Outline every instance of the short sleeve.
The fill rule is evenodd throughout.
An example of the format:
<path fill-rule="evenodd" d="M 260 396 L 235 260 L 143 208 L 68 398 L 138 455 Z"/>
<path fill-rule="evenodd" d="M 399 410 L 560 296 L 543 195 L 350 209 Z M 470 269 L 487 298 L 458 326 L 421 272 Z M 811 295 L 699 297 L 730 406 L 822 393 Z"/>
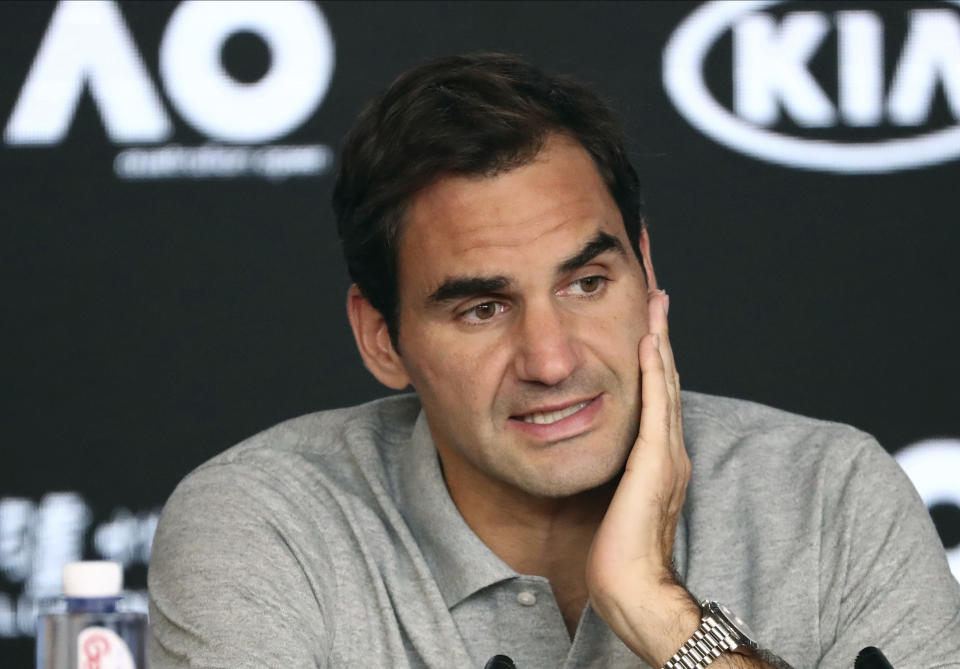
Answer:
<path fill-rule="evenodd" d="M 302 540 L 290 534 L 288 519 L 300 513 L 282 487 L 257 470 L 234 463 L 206 465 L 184 479 L 166 505 L 155 536 L 148 576 L 150 599 L 150 661 L 153 668 L 195 667 L 233 669 L 273 667 L 325 667 L 328 654 L 326 585 L 303 569 Z M 323 564 L 322 549 L 319 555 L 311 555 L 311 562 Z"/>
<path fill-rule="evenodd" d="M 873 439 L 864 439 L 851 456 L 838 456 L 826 465 L 835 469 L 827 473 L 834 482 L 827 491 L 821 548 L 820 583 L 822 656 L 818 664 L 822 667 L 851 667 L 859 651 L 868 645 L 880 648 L 896 669 L 960 667 L 960 586 L 949 570 L 942 544 L 924 505 L 912 485 L 895 461 Z"/>

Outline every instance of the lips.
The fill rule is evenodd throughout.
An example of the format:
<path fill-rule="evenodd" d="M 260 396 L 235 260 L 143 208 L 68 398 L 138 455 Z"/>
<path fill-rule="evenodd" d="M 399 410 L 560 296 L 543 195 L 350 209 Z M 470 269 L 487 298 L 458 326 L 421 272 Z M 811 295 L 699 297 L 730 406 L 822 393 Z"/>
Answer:
<path fill-rule="evenodd" d="M 545 425 L 551 424 L 563 419 L 576 413 L 588 405 L 591 400 L 585 400 L 560 409 L 548 411 L 535 412 L 516 417 L 524 422 Z"/>
<path fill-rule="evenodd" d="M 543 407 L 531 412 L 512 416 L 509 422 L 510 427 L 529 438 L 539 442 L 553 442 L 573 437 L 590 430 L 596 423 L 603 403 L 602 394 L 595 397 L 547 407 Z"/>

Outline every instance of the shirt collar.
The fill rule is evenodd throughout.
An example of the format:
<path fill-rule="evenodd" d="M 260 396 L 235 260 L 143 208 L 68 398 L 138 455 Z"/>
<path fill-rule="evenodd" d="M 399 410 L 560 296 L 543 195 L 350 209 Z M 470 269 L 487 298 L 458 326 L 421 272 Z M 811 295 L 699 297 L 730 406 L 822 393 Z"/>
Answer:
<path fill-rule="evenodd" d="M 442 473 L 436 448 L 430 434 L 425 415 L 421 410 L 414 426 L 408 456 L 401 459 L 399 468 L 398 489 L 401 510 L 435 578 L 446 605 L 450 609 L 474 593 L 493 584 L 519 575 L 495 555 L 468 526 L 460 514 L 448 492 Z"/>

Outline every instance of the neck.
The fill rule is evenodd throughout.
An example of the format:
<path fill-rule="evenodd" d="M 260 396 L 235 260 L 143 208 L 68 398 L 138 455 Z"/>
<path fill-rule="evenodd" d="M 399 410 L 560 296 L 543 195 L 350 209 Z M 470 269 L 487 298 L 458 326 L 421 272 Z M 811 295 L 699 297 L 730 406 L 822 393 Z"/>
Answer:
<path fill-rule="evenodd" d="M 562 498 L 551 498 L 532 495 L 503 483 L 460 479 L 456 461 L 449 468 L 441 455 L 445 481 L 454 503 L 467 524 L 492 552 L 518 573 L 541 576 L 549 580 L 569 632 L 572 637 L 588 597 L 585 578 L 586 564 L 593 538 L 616 488 L 617 478 L 597 488 Z"/>
<path fill-rule="evenodd" d="M 550 577 L 578 557 L 585 563 L 593 536 L 602 519 L 611 498 L 614 485 L 607 485 L 564 498 L 550 498 L 536 497 L 515 490 L 512 495 L 488 496 L 475 489 L 451 490 L 451 495 L 465 521 L 487 546 L 513 569 L 521 573 Z"/>

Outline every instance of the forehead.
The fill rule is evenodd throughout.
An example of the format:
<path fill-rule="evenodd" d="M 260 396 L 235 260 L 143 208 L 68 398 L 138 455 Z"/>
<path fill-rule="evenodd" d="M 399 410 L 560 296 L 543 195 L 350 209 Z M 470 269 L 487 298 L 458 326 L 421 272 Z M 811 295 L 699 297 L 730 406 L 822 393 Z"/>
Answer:
<path fill-rule="evenodd" d="M 566 256 L 601 230 L 620 238 L 625 248 L 629 247 L 620 213 L 590 156 L 577 142 L 562 136 L 552 136 L 532 162 L 494 177 L 472 177 L 454 176 L 442 178 L 417 195 L 409 206 L 400 244 L 399 277 L 401 290 L 429 291 L 446 276 L 457 274 L 515 274 L 534 261 Z"/>

